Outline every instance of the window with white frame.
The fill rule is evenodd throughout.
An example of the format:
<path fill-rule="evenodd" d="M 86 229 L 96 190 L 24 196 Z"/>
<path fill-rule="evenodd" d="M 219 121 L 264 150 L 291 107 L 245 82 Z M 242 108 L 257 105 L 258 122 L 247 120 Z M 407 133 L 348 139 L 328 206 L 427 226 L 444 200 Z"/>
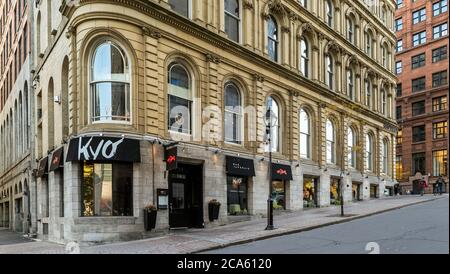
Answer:
<path fill-rule="evenodd" d="M 371 79 L 366 79 L 365 82 L 366 98 L 366 106 L 370 108 L 372 107 L 372 98 L 371 94 L 372 84 L 370 80 Z"/>
<path fill-rule="evenodd" d="M 354 99 L 355 89 L 355 79 L 353 70 L 350 68 L 348 69 L 347 70 L 347 94 L 349 97 L 349 98 L 353 100 Z"/>
<path fill-rule="evenodd" d="M 356 145 L 357 147 L 356 140 L 356 136 L 353 129 L 350 126 L 348 129 L 347 141 L 348 151 L 348 163 L 349 167 L 354 168 L 356 168 Z"/>
<path fill-rule="evenodd" d="M 349 42 L 354 43 L 355 33 L 355 26 L 353 21 L 352 18 L 348 17 L 347 18 L 346 20 L 347 24 L 347 39 Z"/>
<path fill-rule="evenodd" d="M 301 108 L 300 113 L 300 157 L 303 158 L 307 159 L 311 159 L 311 121 L 308 112 Z"/>
<path fill-rule="evenodd" d="M 325 0 L 325 8 L 326 18 L 328 26 L 333 27 L 334 14 L 333 3 L 332 5 L 332 0 Z"/>
<path fill-rule="evenodd" d="M 382 153 L 383 153 L 382 158 L 382 171 L 384 174 L 388 174 L 388 164 L 389 152 L 389 148 L 387 140 L 383 140 L 383 144 Z"/>
<path fill-rule="evenodd" d="M 225 0 L 225 31 L 230 39 L 234 40 L 234 41 L 239 43 L 240 41 L 241 18 L 240 5 L 240 1 L 238 0 Z"/>
<path fill-rule="evenodd" d="M 274 17 L 270 15 L 268 22 L 267 21 L 268 33 L 268 52 L 269 58 L 273 61 L 278 62 L 278 51 L 279 43 L 278 26 L 276 21 Z"/>
<path fill-rule="evenodd" d="M 365 34 L 366 46 L 366 54 L 370 57 L 372 57 L 372 46 L 373 40 L 372 36 L 368 30 Z"/>
<path fill-rule="evenodd" d="M 366 169 L 369 171 L 373 171 L 373 138 L 371 134 L 367 134 L 366 137 Z"/>
<path fill-rule="evenodd" d="M 225 116 L 224 120 L 225 128 L 225 142 L 237 144 L 242 144 L 242 130 L 243 122 L 241 94 L 237 85 L 233 82 L 228 82 L 225 86 Z"/>
<path fill-rule="evenodd" d="M 334 164 L 336 163 L 336 142 L 335 135 L 336 137 L 335 131 L 335 127 L 332 121 L 328 119 L 326 123 L 326 157 L 327 163 Z"/>
<path fill-rule="evenodd" d="M 332 56 L 330 54 L 326 54 L 325 58 L 326 76 L 326 85 L 330 88 L 328 89 L 333 90 L 334 74 L 334 65 Z"/>
<path fill-rule="evenodd" d="M 191 1 L 192 0 L 168 0 L 169 4 L 172 10 L 186 17 L 190 17 Z"/>
<path fill-rule="evenodd" d="M 168 68 L 168 100 L 169 110 L 168 128 L 170 131 L 187 134 L 192 134 L 192 109 L 193 101 L 192 80 L 190 74 L 185 66 L 178 62 L 172 62 Z"/>
<path fill-rule="evenodd" d="M 309 43 L 303 36 L 300 42 L 300 51 L 301 55 L 300 62 L 300 70 L 302 74 L 306 77 L 309 77 L 309 59 L 310 61 L 309 54 L 310 52 L 309 47 Z"/>
<path fill-rule="evenodd" d="M 90 86 L 91 94 L 91 118 L 92 122 L 131 122 L 130 107 L 130 87 L 131 81 L 129 63 L 128 59 L 123 49 L 116 43 L 110 40 L 104 40 L 96 47 L 92 57 Z"/>

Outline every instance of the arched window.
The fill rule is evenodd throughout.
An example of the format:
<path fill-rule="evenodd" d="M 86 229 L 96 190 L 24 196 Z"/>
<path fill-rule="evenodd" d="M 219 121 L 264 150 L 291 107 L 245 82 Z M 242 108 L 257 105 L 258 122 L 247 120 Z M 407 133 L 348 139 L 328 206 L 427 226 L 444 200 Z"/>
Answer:
<path fill-rule="evenodd" d="M 326 85 L 330 88 L 328 89 L 333 90 L 334 74 L 334 66 L 333 59 L 330 54 L 327 54 L 325 57 L 325 64 L 327 72 L 326 75 Z"/>
<path fill-rule="evenodd" d="M 300 157 L 303 158 L 307 159 L 311 159 L 311 122 L 309 114 L 303 109 L 301 109 L 300 112 L 300 122 L 299 120 L 300 126 Z"/>
<path fill-rule="evenodd" d="M 373 138 L 371 134 L 367 134 L 366 137 L 366 169 L 369 171 L 373 171 Z"/>
<path fill-rule="evenodd" d="M 24 121 L 23 116 L 24 111 L 23 108 L 22 96 L 22 92 L 20 92 L 19 95 L 19 105 L 18 109 L 19 113 L 19 123 L 18 127 L 19 135 L 19 151 L 21 155 L 24 151 L 24 141 L 23 143 L 24 136 L 23 125 Z"/>
<path fill-rule="evenodd" d="M 225 17 L 225 31 L 230 39 L 231 39 L 239 43 L 240 41 L 241 16 L 240 7 L 240 1 L 238 0 L 225 0 L 225 5 L 224 9 Z"/>
<path fill-rule="evenodd" d="M 92 122 L 107 122 L 111 121 L 124 122 L 131 122 L 130 107 L 130 72 L 129 63 L 125 53 L 120 46 L 111 41 L 104 41 L 96 47 L 93 55 L 91 69 L 91 79 L 90 84 L 91 88 Z"/>
<path fill-rule="evenodd" d="M 241 144 L 242 140 L 242 129 L 243 121 L 241 95 L 239 90 L 237 86 L 232 82 L 230 82 L 225 85 L 225 117 L 224 121 L 225 125 L 225 142 L 233 143 L 237 144 Z"/>
<path fill-rule="evenodd" d="M 270 17 L 267 24 L 268 24 L 268 52 L 269 58 L 273 61 L 278 62 L 278 49 L 279 43 L 278 26 L 274 17 L 270 15 Z"/>
<path fill-rule="evenodd" d="M 326 0 L 325 7 L 326 18 L 328 26 L 333 27 L 333 23 L 334 15 L 333 17 L 334 12 L 333 7 L 332 0 Z"/>
<path fill-rule="evenodd" d="M 356 168 L 356 137 L 352 128 L 350 127 L 349 126 L 347 139 L 348 153 L 348 163 L 349 167 L 354 168 Z"/>
<path fill-rule="evenodd" d="M 388 65 L 387 62 L 387 50 L 385 46 L 383 44 L 382 49 L 382 63 L 383 67 L 388 68 L 387 65 Z"/>
<path fill-rule="evenodd" d="M 306 77 L 309 77 L 309 59 L 310 61 L 309 55 L 310 49 L 309 51 L 309 46 L 308 42 L 305 38 L 303 36 L 300 42 L 300 52 L 301 56 L 300 63 L 300 70 L 302 74 Z"/>
<path fill-rule="evenodd" d="M 330 163 L 335 164 L 336 162 L 336 150 L 335 141 L 336 143 L 335 134 L 335 128 L 333 123 L 331 120 L 327 120 L 326 125 L 326 157 L 327 163 Z"/>
<path fill-rule="evenodd" d="M 386 112 L 387 108 L 387 100 L 386 91 L 383 89 L 382 88 L 381 95 L 381 113 L 384 115 L 386 115 L 387 111 Z"/>
<path fill-rule="evenodd" d="M 370 80 L 368 79 L 366 79 L 365 82 L 366 98 L 366 107 L 367 105 L 370 109 L 372 106 L 372 98 L 371 93 L 372 85 Z"/>
<path fill-rule="evenodd" d="M 52 17 L 53 19 L 52 12 L 52 2 L 54 2 L 55 1 L 47 0 L 47 38 L 48 40 L 47 47 L 49 47 L 51 43 L 52 35 Z"/>
<path fill-rule="evenodd" d="M 28 86 L 27 82 L 25 82 L 24 89 L 24 110 L 25 108 L 24 117 L 24 122 L 25 130 L 24 128 L 25 137 L 24 135 L 25 141 L 24 141 L 26 149 L 30 148 L 29 147 L 29 139 L 30 141 L 29 134 L 29 127 L 28 123 L 29 119 L 29 113 L 28 94 Z"/>
<path fill-rule="evenodd" d="M 372 57 L 372 51 L 373 53 L 372 46 L 373 40 L 372 36 L 369 31 L 366 31 L 365 35 L 366 45 L 366 55 L 367 53 L 369 57 Z"/>
<path fill-rule="evenodd" d="M 389 148 L 387 140 L 383 140 L 383 146 L 382 151 L 383 155 L 382 156 L 382 170 L 384 174 L 388 174 L 388 166 Z"/>
<path fill-rule="evenodd" d="M 265 150 L 267 152 L 271 151 L 274 152 L 279 152 L 280 150 L 280 109 L 278 104 L 276 100 L 271 96 L 267 99 L 266 105 L 266 109 L 270 111 L 271 115 L 271 119 L 269 120 L 276 121 L 270 126 L 271 148 L 267 143 Z M 266 141 L 268 138 L 268 136 L 266 136 Z"/>
<path fill-rule="evenodd" d="M 36 47 L 37 57 L 41 57 L 40 56 L 42 49 L 42 40 L 41 34 L 42 36 L 42 29 L 41 31 L 42 26 L 41 21 L 41 13 L 42 12 L 38 11 L 36 22 Z"/>
<path fill-rule="evenodd" d="M 168 72 L 168 85 L 169 89 L 168 92 L 169 96 L 168 100 L 169 102 L 169 123 L 168 127 L 170 131 L 188 134 L 192 134 L 192 109 L 193 99 L 192 80 L 190 74 L 186 68 L 178 62 L 174 62 L 169 65 Z"/>
<path fill-rule="evenodd" d="M 355 39 L 355 26 L 353 21 L 352 18 L 348 17 L 346 18 L 347 26 L 347 40 L 352 43 L 354 43 Z"/>
<path fill-rule="evenodd" d="M 191 14 L 191 0 L 168 0 L 169 4 L 172 10 L 186 17 L 190 18 Z"/>
<path fill-rule="evenodd" d="M 349 97 L 349 98 L 353 100 L 354 99 L 355 89 L 355 82 L 353 70 L 350 67 L 347 71 L 347 94 Z"/>

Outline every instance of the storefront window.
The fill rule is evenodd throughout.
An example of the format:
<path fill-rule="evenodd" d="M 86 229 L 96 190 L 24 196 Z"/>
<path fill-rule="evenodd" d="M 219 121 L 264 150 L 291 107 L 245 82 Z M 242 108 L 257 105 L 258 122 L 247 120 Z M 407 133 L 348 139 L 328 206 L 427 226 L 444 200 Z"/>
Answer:
<path fill-rule="evenodd" d="M 272 184 L 272 190 L 273 208 L 276 210 L 281 210 L 285 209 L 285 182 L 283 181 L 273 181 Z"/>
<path fill-rule="evenodd" d="M 82 216 L 86 217 L 93 216 L 133 216 L 132 205 L 132 182 L 133 168 L 132 164 L 90 163 L 85 161 L 83 168 L 82 197 Z"/>
<path fill-rule="evenodd" d="M 247 202 L 248 200 L 247 196 L 248 190 L 247 177 L 227 176 L 227 198 L 228 213 L 231 215 L 243 215 L 248 214 Z"/>
<path fill-rule="evenodd" d="M 316 184 L 316 180 L 312 178 L 304 178 L 303 183 L 303 196 L 304 208 L 313 208 L 317 206 L 317 200 L 316 193 L 317 189 Z"/>
<path fill-rule="evenodd" d="M 378 198 L 378 187 L 375 185 L 371 185 L 370 188 L 370 198 Z"/>
<path fill-rule="evenodd" d="M 331 179 L 330 192 L 330 201 L 331 205 L 340 205 L 340 190 L 339 179 Z"/>

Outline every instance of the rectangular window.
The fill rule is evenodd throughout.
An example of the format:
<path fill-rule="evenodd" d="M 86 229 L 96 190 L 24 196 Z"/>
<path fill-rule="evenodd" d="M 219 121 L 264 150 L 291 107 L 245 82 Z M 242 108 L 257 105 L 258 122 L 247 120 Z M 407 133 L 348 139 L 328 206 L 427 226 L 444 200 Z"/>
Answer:
<path fill-rule="evenodd" d="M 396 119 L 398 120 L 402 118 L 402 108 L 401 106 L 397 106 L 396 109 Z"/>
<path fill-rule="evenodd" d="M 402 73 L 402 63 L 403 62 L 400 61 L 396 62 L 396 69 L 395 73 L 398 75 Z"/>
<path fill-rule="evenodd" d="M 188 17 L 190 16 L 189 11 L 189 0 L 169 0 L 169 4 L 172 10 L 186 17 Z"/>
<path fill-rule="evenodd" d="M 448 1 L 446 0 L 440 0 L 440 1 L 433 3 L 433 16 L 437 16 L 448 11 Z"/>
<path fill-rule="evenodd" d="M 426 8 L 423 8 L 419 10 L 413 12 L 413 24 L 416 24 L 426 20 Z"/>
<path fill-rule="evenodd" d="M 402 130 L 400 130 L 402 129 L 398 130 L 396 138 L 397 144 L 397 145 L 401 145 L 403 140 Z"/>
<path fill-rule="evenodd" d="M 443 47 L 438 48 L 432 51 L 432 57 L 433 63 L 434 63 L 438 62 L 442 60 L 446 60 L 447 58 L 447 46 L 443 46 Z"/>
<path fill-rule="evenodd" d="M 413 103 L 412 104 L 412 112 L 413 116 L 417 116 L 420 115 L 425 114 L 425 101 L 421 101 Z"/>
<path fill-rule="evenodd" d="M 420 172 L 422 174 L 426 174 L 426 160 L 425 153 L 415 153 L 413 154 L 412 155 L 412 162 L 413 166 L 412 168 L 413 174 L 416 174 L 418 172 Z"/>
<path fill-rule="evenodd" d="M 447 166 L 448 156 L 448 151 L 446 150 L 439 150 L 437 151 L 433 151 L 433 176 L 447 176 L 448 174 Z"/>
<path fill-rule="evenodd" d="M 421 125 L 423 126 L 419 126 L 413 127 L 413 141 L 414 143 L 418 142 L 422 142 L 426 140 L 425 127 L 425 125 Z"/>
<path fill-rule="evenodd" d="M 424 77 L 420 77 L 422 78 L 413 79 L 412 82 L 412 92 L 417 92 L 425 90 L 426 78 Z"/>
<path fill-rule="evenodd" d="M 133 216 L 133 196 L 132 192 L 133 186 L 133 165 L 121 163 L 98 163 L 84 162 L 83 167 L 82 196 L 82 216 L 86 217 L 93 216 Z"/>
<path fill-rule="evenodd" d="M 401 39 L 397 41 L 396 50 L 396 52 L 400 52 L 403 51 L 403 42 Z"/>
<path fill-rule="evenodd" d="M 425 53 L 423 53 L 412 57 L 412 69 L 414 69 L 425 66 L 426 62 L 426 58 Z"/>
<path fill-rule="evenodd" d="M 447 96 L 440 96 L 442 97 L 433 98 L 432 103 L 433 108 L 433 112 L 435 112 L 447 110 Z"/>
<path fill-rule="evenodd" d="M 399 18 L 395 20 L 395 30 L 398 31 L 402 30 L 403 28 L 403 22 L 402 18 Z"/>
<path fill-rule="evenodd" d="M 402 156 L 397 156 L 396 158 L 396 162 L 395 166 L 396 170 L 396 178 L 397 180 L 401 180 L 403 177 L 403 167 Z"/>
<path fill-rule="evenodd" d="M 422 32 L 417 33 L 413 35 L 413 45 L 414 47 L 426 43 L 426 31 L 422 31 Z"/>
<path fill-rule="evenodd" d="M 230 39 L 234 40 L 234 41 L 239 43 L 240 35 L 240 12 L 239 1 L 235 1 L 225 0 L 225 31 Z"/>
<path fill-rule="evenodd" d="M 248 213 L 248 209 L 247 204 L 248 199 L 247 195 L 248 191 L 247 177 L 227 176 L 227 198 L 228 214 L 233 215 L 239 215 L 243 214 Z"/>
<path fill-rule="evenodd" d="M 401 97 L 402 95 L 402 85 L 400 82 L 398 85 L 397 83 L 396 90 L 396 97 Z"/>
<path fill-rule="evenodd" d="M 446 23 L 433 27 L 433 39 L 437 39 L 441 37 L 446 36 L 448 33 L 448 25 L 449 24 Z"/>
<path fill-rule="evenodd" d="M 438 139 L 447 138 L 448 134 L 448 122 L 446 121 L 441 122 L 433 123 L 433 139 Z"/>
<path fill-rule="evenodd" d="M 442 86 L 447 84 L 447 71 L 441 71 L 443 72 L 434 73 L 432 76 L 432 85 L 433 87 L 437 87 Z"/>

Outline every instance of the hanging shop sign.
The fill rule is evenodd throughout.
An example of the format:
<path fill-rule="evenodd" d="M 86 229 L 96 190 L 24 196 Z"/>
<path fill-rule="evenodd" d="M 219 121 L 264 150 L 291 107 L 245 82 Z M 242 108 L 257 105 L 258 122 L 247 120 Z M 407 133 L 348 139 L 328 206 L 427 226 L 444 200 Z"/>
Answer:
<path fill-rule="evenodd" d="M 67 161 L 110 161 L 133 162 L 141 162 L 140 153 L 140 145 L 139 140 L 111 137 L 78 137 L 70 141 L 69 148 L 67 155 Z"/>
<path fill-rule="evenodd" d="M 48 174 L 48 157 L 44 157 L 39 161 L 39 165 L 36 173 L 36 177 L 42 177 L 47 174 Z"/>
<path fill-rule="evenodd" d="M 288 181 L 293 180 L 292 171 L 291 166 L 287 165 L 277 164 L 273 163 L 271 167 L 272 179 L 275 180 L 281 180 Z"/>
<path fill-rule="evenodd" d="M 55 150 L 52 154 L 49 170 L 50 171 L 54 171 L 62 167 L 64 162 L 63 159 L 64 155 L 63 150 L 64 152 L 63 147 L 58 148 L 60 149 Z"/>
<path fill-rule="evenodd" d="M 244 176 L 248 177 L 257 175 L 255 174 L 254 161 L 250 159 L 248 159 L 230 156 L 226 156 L 226 171 L 228 175 L 237 176 Z"/>
<path fill-rule="evenodd" d="M 178 154 L 177 156 L 178 151 L 177 146 L 174 146 L 170 147 L 166 147 L 165 150 L 165 155 L 166 169 L 168 171 L 174 170 L 178 168 L 177 161 L 178 163 Z"/>

